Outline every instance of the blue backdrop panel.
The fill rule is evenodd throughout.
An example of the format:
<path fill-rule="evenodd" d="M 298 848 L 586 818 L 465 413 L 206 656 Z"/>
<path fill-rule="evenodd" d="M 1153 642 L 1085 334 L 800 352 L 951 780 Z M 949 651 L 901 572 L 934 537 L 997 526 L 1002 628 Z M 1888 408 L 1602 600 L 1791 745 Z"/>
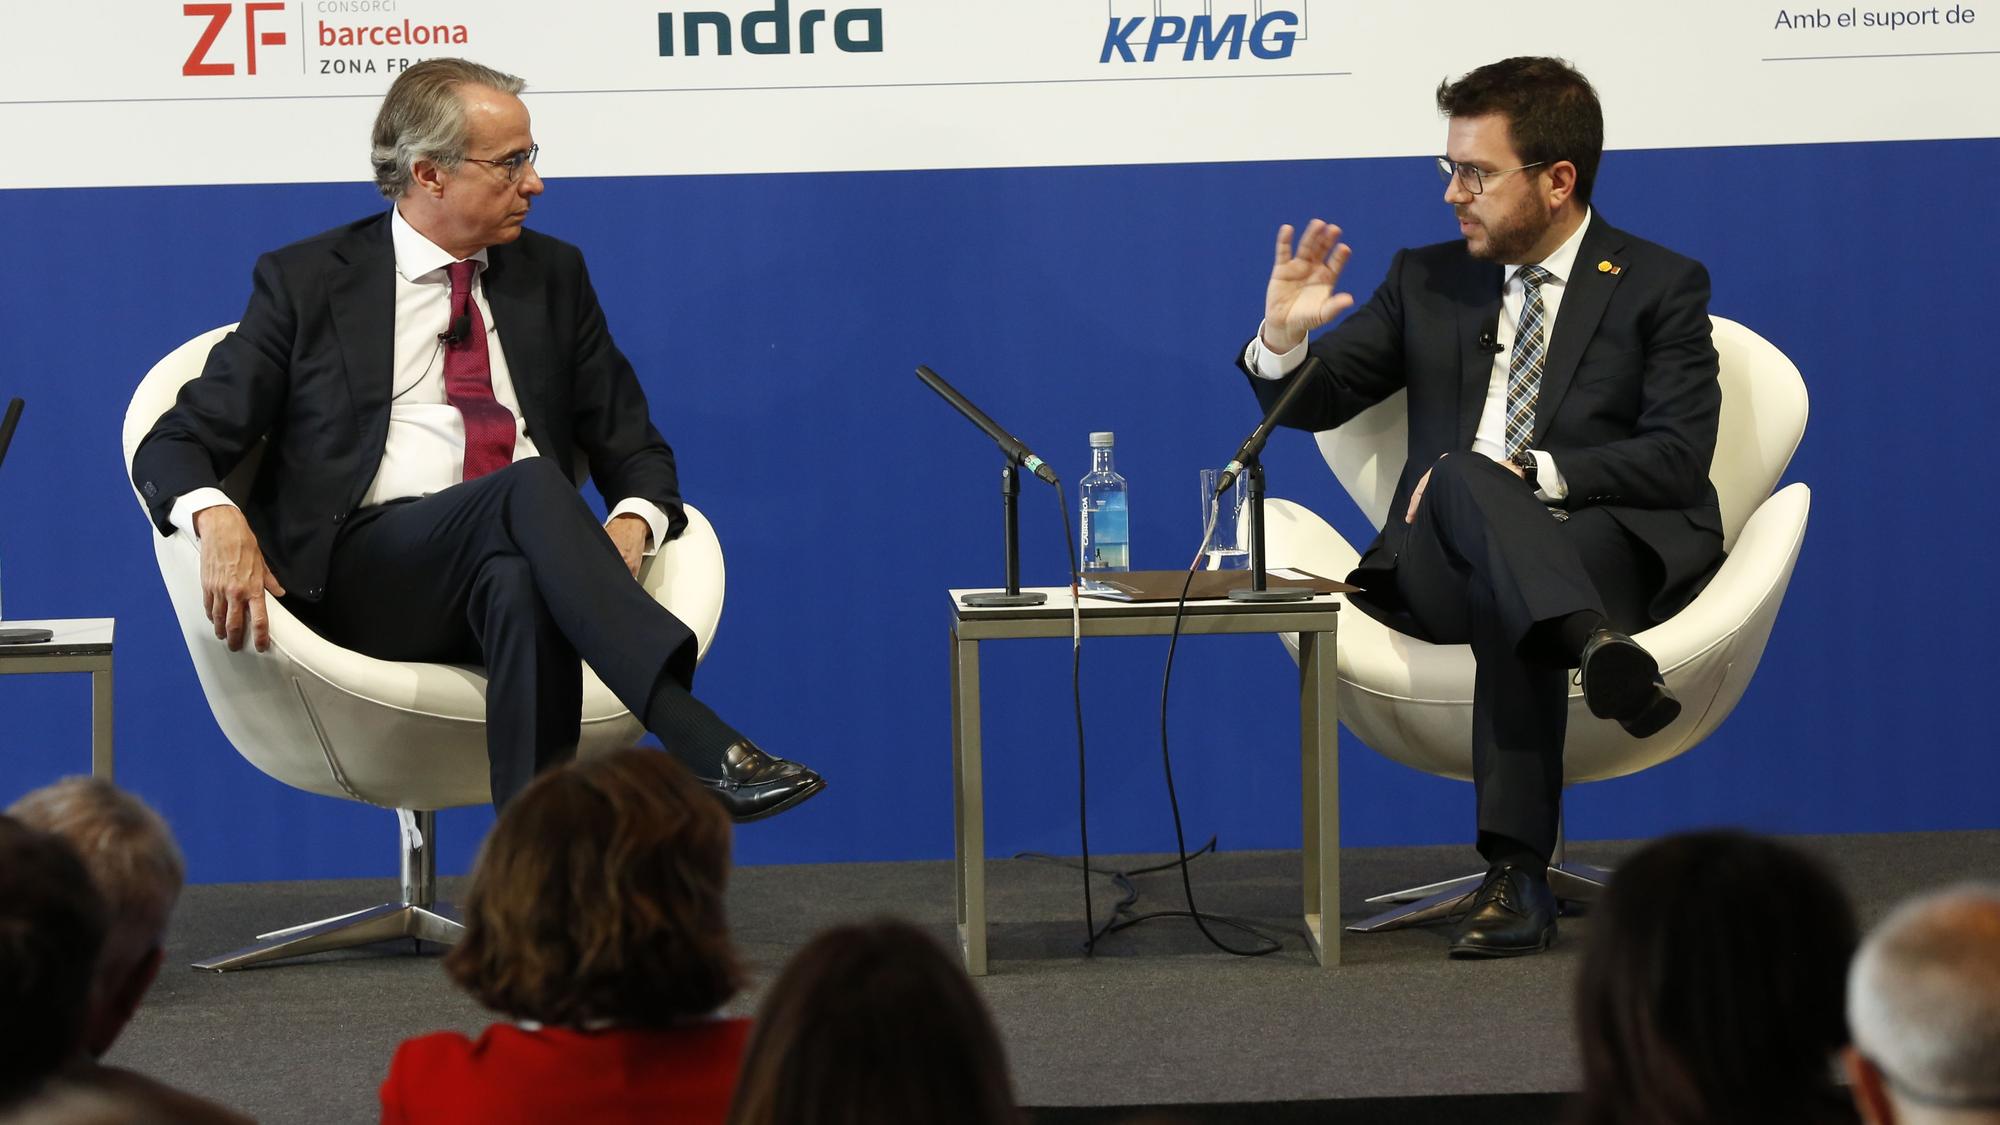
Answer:
<path fill-rule="evenodd" d="M 811 761 L 832 780 L 823 799 L 738 833 L 743 862 L 934 858 L 951 850 L 944 588 L 999 582 L 998 453 L 910 375 L 918 361 L 934 365 L 1074 480 L 1086 469 L 1086 433 L 1111 428 L 1133 492 L 1136 563 L 1183 566 L 1198 542 L 1195 470 L 1226 458 L 1258 413 L 1230 358 L 1256 324 L 1274 227 L 1318 213 L 1346 224 L 1356 248 L 1350 282 L 1365 297 L 1396 247 L 1449 238 L 1453 229 L 1428 160 L 553 181 L 532 221 L 585 248 L 611 319 L 682 462 L 685 491 L 720 531 L 734 591 L 698 685 L 706 698 L 774 751 Z M 1596 201 L 1610 221 L 1705 260 L 1715 276 L 1714 311 L 1747 323 L 1796 359 L 1814 396 L 1806 442 L 1788 475 L 1815 488 L 1807 545 L 1761 671 L 1735 716 L 1706 744 L 1667 766 L 1574 794 L 1569 825 L 1576 838 L 1644 835 L 1718 821 L 1789 833 L 1943 829 L 1995 824 L 1987 637 L 1994 617 L 1987 463 L 2000 396 L 1987 330 L 2000 219 L 1985 199 L 2000 141 L 1610 153 Z M 375 809 L 298 794 L 259 775 L 225 745 L 199 697 L 119 458 L 119 423 L 132 385 L 158 357 L 195 333 L 240 315 L 255 254 L 379 207 L 366 185 L 10 191 L 0 212 L 0 241 L 11 253 L 0 315 L 0 391 L 30 404 L 0 482 L 0 575 L 12 617 L 117 616 L 120 778 L 169 814 L 202 882 L 391 873 L 390 817 Z M 1292 664 L 1271 639 L 1202 638 L 1182 647 L 1171 726 L 1188 831 L 1235 848 L 1297 846 L 1297 736 Z M 1065 642 L 989 644 L 985 676 L 991 849 L 1074 850 L 1076 809 Z M 1165 642 L 1124 639 L 1085 647 L 1095 848 L 1170 847 L 1155 714 Z M 1341 756 L 1345 843 L 1457 842 L 1470 836 L 1471 788 L 1404 770 L 1347 739 Z M 89 699 L 82 678 L 0 677 L 0 798 L 86 766 Z M 1285 432 L 1268 454 L 1272 493 L 1313 503 L 1354 539 L 1368 535 L 1303 434 Z M 1031 483 L 1023 498 L 1024 571 L 1029 582 L 1057 582 L 1065 553 L 1054 491 Z M 447 814 L 444 867 L 463 869 L 490 813 Z"/>

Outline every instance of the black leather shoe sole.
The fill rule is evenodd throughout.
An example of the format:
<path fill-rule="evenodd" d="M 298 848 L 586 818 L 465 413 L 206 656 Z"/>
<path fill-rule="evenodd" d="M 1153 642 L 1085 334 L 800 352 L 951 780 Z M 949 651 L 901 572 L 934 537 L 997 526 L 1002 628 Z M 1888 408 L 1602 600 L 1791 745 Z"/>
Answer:
<path fill-rule="evenodd" d="M 775 804 L 746 813 L 741 813 L 731 810 L 731 818 L 736 823 L 750 823 L 771 817 L 796 807 L 825 789 L 824 779 L 815 776 L 810 782 Z"/>
<path fill-rule="evenodd" d="M 1680 704 L 1661 680 L 1655 658 L 1629 639 L 1621 636 L 1592 641 L 1583 655 L 1582 677 L 1586 702 L 1594 716 L 1617 720 L 1633 737 L 1646 738 L 1668 726 L 1680 714 Z"/>
<path fill-rule="evenodd" d="M 1449 950 L 1449 958 L 1454 959 L 1492 959 L 1531 955 L 1545 951 L 1553 945 L 1557 932 L 1556 927 L 1553 923 L 1542 932 L 1537 943 L 1530 945 L 1490 945 L 1471 940 L 1454 941 Z"/>

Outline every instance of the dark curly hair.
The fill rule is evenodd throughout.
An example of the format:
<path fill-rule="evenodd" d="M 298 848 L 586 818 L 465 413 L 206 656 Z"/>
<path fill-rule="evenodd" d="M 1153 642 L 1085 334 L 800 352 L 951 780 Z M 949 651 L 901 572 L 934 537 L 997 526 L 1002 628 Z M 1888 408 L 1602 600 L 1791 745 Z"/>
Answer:
<path fill-rule="evenodd" d="M 1477 68 L 1457 80 L 1441 82 L 1435 94 L 1439 111 L 1449 117 L 1503 116 L 1507 119 L 1512 145 L 1524 164 L 1540 164 L 1543 170 L 1559 161 L 1568 161 L 1578 170 L 1574 197 L 1586 206 L 1590 201 L 1603 147 L 1603 118 L 1598 96 L 1586 78 L 1563 60 L 1544 57 L 1514 57 Z"/>
<path fill-rule="evenodd" d="M 732 829 L 722 808 L 681 765 L 657 750 L 630 749 L 573 762 L 539 777 L 505 807 L 480 853 L 464 905 L 466 934 L 444 959 L 448 975 L 487 1007 L 513 1017 L 572 1027 L 599 1020 L 634 1026 L 660 1026 L 712 1012 L 739 989 L 742 974 L 726 926 L 725 897 Z"/>

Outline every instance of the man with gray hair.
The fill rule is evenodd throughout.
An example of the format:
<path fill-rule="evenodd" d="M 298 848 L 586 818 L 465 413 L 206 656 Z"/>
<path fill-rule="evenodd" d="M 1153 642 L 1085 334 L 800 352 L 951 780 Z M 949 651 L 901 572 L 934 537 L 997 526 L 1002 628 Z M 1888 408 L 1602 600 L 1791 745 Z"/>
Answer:
<path fill-rule="evenodd" d="M 385 660 L 483 663 L 488 671 L 487 732 L 493 802 L 501 805 L 540 771 L 573 755 L 579 736 L 583 663 L 743 821 L 774 815 L 816 794 L 825 784 L 811 769 L 767 754 L 689 694 L 698 644 L 690 630 L 634 582 L 645 557 L 685 527 L 673 453 L 651 421 L 639 379 L 613 340 L 578 249 L 523 227 L 543 185 L 521 79 L 463 59 L 431 59 L 409 68 L 392 83 L 372 129 L 374 178 L 391 209 L 262 256 L 245 316 L 135 451 L 132 476 L 162 534 L 184 529 L 201 541 L 204 604 L 220 641 L 266 648 L 266 592 L 331 641 Z M 218 483 L 260 440 L 268 443 L 258 478 L 240 511 Z M 571 474 L 584 464 L 612 514 L 600 527 Z"/>
<path fill-rule="evenodd" d="M 1965 884 L 1918 898 L 1902 906 L 1864 940 L 1849 972 L 1847 1006 L 1853 1044 L 1843 1056 L 1856 1105 L 1869 1125 L 1911 1125 L 2000 1123 L 2000 884 Z"/>
<path fill-rule="evenodd" d="M 87 1002 L 77 1037 L 67 1046 L 58 1085 L 104 1092 L 122 1097 L 176 1121 L 234 1125 L 249 1119 L 231 1110 L 138 1073 L 99 1063 L 139 1008 L 163 964 L 166 929 L 184 881 L 184 859 L 165 822 L 139 798 L 100 778 L 71 777 L 24 795 L 6 813 L 25 828 L 61 840 L 79 858 L 104 908 L 103 942 L 96 949 Z"/>

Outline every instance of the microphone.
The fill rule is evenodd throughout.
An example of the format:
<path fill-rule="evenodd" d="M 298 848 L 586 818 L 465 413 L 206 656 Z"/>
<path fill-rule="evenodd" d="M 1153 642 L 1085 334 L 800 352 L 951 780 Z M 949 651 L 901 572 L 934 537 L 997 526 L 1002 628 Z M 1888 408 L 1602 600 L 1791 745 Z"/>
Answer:
<path fill-rule="evenodd" d="M 1036 477 L 1052 485 L 1057 485 L 1060 481 L 1052 469 L 1021 442 L 1006 431 L 926 365 L 919 365 L 916 369 L 917 376 L 955 409 L 995 441 L 1003 452 L 1015 462 L 1030 470 Z"/>
<path fill-rule="evenodd" d="M 4 461 L 5 455 L 10 444 L 24 406 L 24 400 L 17 397 L 11 400 L 5 411 L 4 419 L 0 419 L 0 461 Z"/>
<path fill-rule="evenodd" d="M 469 311 L 462 313 L 451 321 L 447 331 L 438 334 L 439 344 L 454 347 L 464 344 L 469 337 L 471 329 Z"/>
<path fill-rule="evenodd" d="M 1498 354 L 1501 350 L 1497 341 L 1497 335 L 1500 311 L 1497 305 L 1489 314 L 1481 329 L 1476 346 L 1478 351 L 1488 354 Z"/>
<path fill-rule="evenodd" d="M 1261 452 L 1272 430 L 1300 396 L 1304 387 L 1325 367 L 1319 356 L 1309 354 L 1305 363 L 1261 422 L 1239 448 L 1234 457 L 1224 468 L 1219 477 L 1215 495 L 1220 496 L 1230 488 L 1240 474 Z"/>

